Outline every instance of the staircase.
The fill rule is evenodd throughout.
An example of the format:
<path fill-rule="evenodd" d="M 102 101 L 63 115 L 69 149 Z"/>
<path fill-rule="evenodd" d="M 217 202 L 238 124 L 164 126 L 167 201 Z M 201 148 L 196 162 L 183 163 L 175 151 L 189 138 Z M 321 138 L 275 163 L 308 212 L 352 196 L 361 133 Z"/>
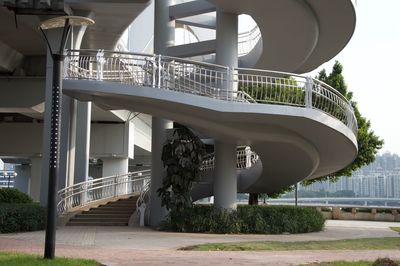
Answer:
<path fill-rule="evenodd" d="M 129 198 L 116 201 L 108 203 L 81 213 L 77 214 L 68 221 L 67 226 L 128 226 L 129 219 L 136 209 L 136 202 L 139 196 L 134 196 Z"/>

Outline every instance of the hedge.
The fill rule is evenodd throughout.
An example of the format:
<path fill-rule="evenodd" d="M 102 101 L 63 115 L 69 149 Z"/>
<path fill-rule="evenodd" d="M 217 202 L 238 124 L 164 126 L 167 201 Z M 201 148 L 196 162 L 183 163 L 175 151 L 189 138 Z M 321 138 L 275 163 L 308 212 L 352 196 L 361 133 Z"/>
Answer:
<path fill-rule="evenodd" d="M 180 213 L 170 213 L 162 225 L 161 230 L 181 232 L 208 233 L 248 233 L 267 234 L 296 233 L 303 233 L 320 231 L 323 229 L 325 220 L 320 212 L 314 208 L 287 206 L 250 206 L 246 205 L 240 206 L 234 211 L 220 210 L 208 205 L 196 205 Z"/>
<path fill-rule="evenodd" d="M 0 203 L 0 232 L 2 233 L 21 232 L 41 230 L 45 228 L 46 214 L 45 209 L 41 207 L 37 204 L 31 203 L 20 204 L 10 203 Z"/>
<path fill-rule="evenodd" d="M 12 188 L 1 188 L 0 191 L 0 203 L 32 203 L 32 199 L 26 194 L 21 192 L 16 189 Z"/>

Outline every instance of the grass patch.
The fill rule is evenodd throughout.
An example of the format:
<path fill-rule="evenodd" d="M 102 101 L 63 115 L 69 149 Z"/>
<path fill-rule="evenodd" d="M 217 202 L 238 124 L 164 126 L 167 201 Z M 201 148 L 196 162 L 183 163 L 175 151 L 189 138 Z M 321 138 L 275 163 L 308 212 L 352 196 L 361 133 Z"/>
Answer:
<path fill-rule="evenodd" d="M 390 227 L 391 230 L 395 231 L 400 233 L 400 227 Z"/>
<path fill-rule="evenodd" d="M 100 266 L 101 264 L 93 260 L 81 259 L 59 258 L 52 260 L 46 260 L 39 256 L 35 255 L 16 253 L 4 252 L 0 252 L 0 266 L 22 266 L 20 265 L 29 266 L 43 266 L 41 265 L 48 266 Z"/>
<path fill-rule="evenodd" d="M 395 262 L 390 260 L 391 259 L 379 259 L 375 261 L 363 261 L 365 260 L 359 261 L 342 261 L 324 262 L 318 263 L 304 264 L 300 266 L 377 266 L 386 265 L 384 266 L 391 265 L 399 265 L 399 261 Z"/>
<path fill-rule="evenodd" d="M 346 240 L 324 241 L 313 241 L 291 242 L 265 241 L 248 242 L 226 243 L 216 243 L 192 246 L 182 248 L 182 250 L 207 251 L 279 251 L 302 250 L 375 250 L 396 249 L 400 249 L 400 238 L 394 237 L 392 238 L 379 238 L 357 239 Z"/>
<path fill-rule="evenodd" d="M 345 261 L 336 261 L 332 262 L 323 262 L 319 263 L 303 264 L 299 266 L 372 266 L 374 265 L 372 261 L 357 261 L 353 262 Z"/>

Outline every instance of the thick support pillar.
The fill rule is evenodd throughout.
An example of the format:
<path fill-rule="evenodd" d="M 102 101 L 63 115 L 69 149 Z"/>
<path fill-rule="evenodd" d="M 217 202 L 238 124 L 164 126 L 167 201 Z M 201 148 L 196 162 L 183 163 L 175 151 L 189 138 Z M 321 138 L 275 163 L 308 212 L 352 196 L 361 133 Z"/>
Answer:
<path fill-rule="evenodd" d="M 150 208 L 150 226 L 158 226 L 164 218 L 167 213 L 165 209 L 161 207 L 161 200 L 158 196 L 157 190 L 161 187 L 162 179 L 165 175 L 164 168 L 161 159 L 162 147 L 166 139 L 166 129 L 169 129 L 173 127 L 173 122 L 162 118 L 152 117 L 152 170 L 151 185 Z M 174 45 L 175 37 L 175 22 L 170 20 L 169 13 L 169 6 L 173 4 L 173 0 L 155 0 L 155 7 L 154 40 L 154 52 L 157 54 L 168 55 L 168 47 Z"/>
<path fill-rule="evenodd" d="M 31 169 L 29 165 L 24 165 L 26 164 L 22 165 L 19 165 L 15 166 L 15 171 L 17 175 L 14 180 L 14 188 L 15 188 L 24 193 L 29 194 L 30 184 L 30 175 Z"/>
<path fill-rule="evenodd" d="M 35 202 L 41 200 L 41 195 L 43 195 L 41 185 L 41 181 L 43 181 L 42 174 L 43 176 L 42 167 L 42 158 L 37 157 L 33 157 L 32 159 L 31 157 L 31 164 L 30 183 L 30 187 L 29 194 Z"/>
<path fill-rule="evenodd" d="M 88 180 L 89 166 L 89 158 L 90 140 L 91 118 L 91 102 L 83 102 L 77 101 L 77 111 L 76 128 L 77 130 L 75 148 L 75 155 L 74 184 Z"/>
<path fill-rule="evenodd" d="M 131 186 L 125 182 L 127 179 L 117 177 L 128 173 L 128 168 L 129 158 L 102 158 L 103 164 L 103 177 L 115 176 L 114 183 L 115 185 L 111 187 L 110 186 L 104 187 L 103 192 L 102 190 L 103 195 L 112 196 L 122 195 L 127 194 L 132 192 L 127 189 Z"/>
<path fill-rule="evenodd" d="M 154 10 L 155 8 L 154 35 L 154 54 L 168 55 L 168 47 L 173 46 L 175 41 L 175 20 L 170 20 L 169 11 L 169 6 L 173 4 L 174 0 L 155 0 L 155 5 Z"/>
<path fill-rule="evenodd" d="M 166 129 L 173 127 L 173 122 L 168 120 L 161 119 L 153 117 L 152 122 L 152 169 L 151 182 L 150 215 L 150 226 L 158 226 L 166 216 L 167 212 L 165 208 L 161 206 L 161 200 L 158 195 L 157 191 L 162 185 L 162 180 L 166 173 L 161 159 L 162 151 L 163 146 L 167 138 L 166 133 Z"/>
<path fill-rule="evenodd" d="M 216 63 L 222 65 L 230 67 L 238 67 L 238 15 L 217 10 L 217 16 L 216 47 Z"/>
<path fill-rule="evenodd" d="M 127 158 L 102 158 L 103 164 L 103 171 L 102 173 L 103 177 L 116 175 L 120 175 L 127 174 L 128 172 L 128 165 L 129 159 Z"/>
<path fill-rule="evenodd" d="M 215 166 L 214 189 L 214 206 L 218 208 L 229 209 L 236 209 L 237 185 L 236 157 L 236 143 L 224 143 L 216 140 L 215 147 Z"/>
<path fill-rule="evenodd" d="M 236 143 L 228 143 L 217 140 L 215 144 L 215 153 L 216 158 L 215 163 L 214 196 L 214 204 L 217 208 L 230 209 L 236 209 L 237 186 L 236 155 Z M 233 68 L 238 67 L 238 18 L 237 14 L 227 13 L 217 9 L 217 21 L 216 44 L 216 63 L 222 65 L 230 67 L 228 79 L 230 82 L 227 83 L 225 88 L 229 97 L 234 97 L 234 94 L 228 92 L 237 90 L 237 86 L 233 81 Z"/>

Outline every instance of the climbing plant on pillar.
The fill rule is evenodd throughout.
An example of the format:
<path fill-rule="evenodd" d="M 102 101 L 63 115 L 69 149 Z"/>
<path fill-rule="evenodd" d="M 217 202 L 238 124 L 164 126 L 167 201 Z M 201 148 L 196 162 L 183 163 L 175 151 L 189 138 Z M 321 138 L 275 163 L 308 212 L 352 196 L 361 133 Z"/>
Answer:
<path fill-rule="evenodd" d="M 200 168 L 205 151 L 205 147 L 201 140 L 190 130 L 185 127 L 181 127 L 174 130 L 173 134 L 171 139 L 167 140 L 163 148 L 162 155 L 162 159 L 164 166 L 166 169 L 166 175 L 163 179 L 162 187 L 157 190 L 162 202 L 162 206 L 164 206 L 171 211 L 171 215 L 177 215 L 185 209 L 192 207 L 192 201 L 190 193 L 194 181 L 199 179 L 200 172 Z"/>

